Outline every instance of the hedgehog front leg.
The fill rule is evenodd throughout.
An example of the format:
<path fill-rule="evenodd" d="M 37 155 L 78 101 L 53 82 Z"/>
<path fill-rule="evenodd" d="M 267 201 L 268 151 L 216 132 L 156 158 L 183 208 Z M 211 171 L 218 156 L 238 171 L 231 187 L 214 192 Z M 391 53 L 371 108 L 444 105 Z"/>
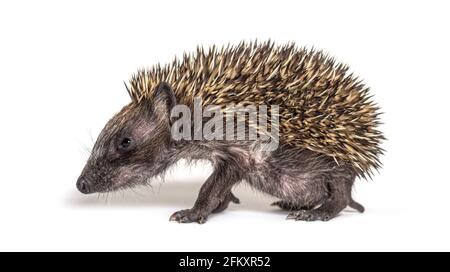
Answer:
<path fill-rule="evenodd" d="M 230 202 L 237 204 L 240 204 L 240 200 L 235 196 L 234 195 L 230 190 L 228 194 L 226 194 L 226 196 L 223 201 L 221 201 L 219 205 L 211 212 L 214 213 L 219 213 L 223 211 L 227 208 L 228 208 Z"/>
<path fill-rule="evenodd" d="M 176 221 L 182 223 L 187 223 L 196 222 L 201 224 L 206 222 L 208 216 L 212 213 L 216 213 L 222 211 L 227 208 L 230 201 L 234 203 L 239 203 L 239 200 L 231 192 L 231 187 L 241 180 L 242 175 L 234 169 L 224 164 L 222 164 L 215 167 L 215 169 L 213 173 L 202 186 L 193 208 L 177 211 L 170 217 L 170 221 Z"/>

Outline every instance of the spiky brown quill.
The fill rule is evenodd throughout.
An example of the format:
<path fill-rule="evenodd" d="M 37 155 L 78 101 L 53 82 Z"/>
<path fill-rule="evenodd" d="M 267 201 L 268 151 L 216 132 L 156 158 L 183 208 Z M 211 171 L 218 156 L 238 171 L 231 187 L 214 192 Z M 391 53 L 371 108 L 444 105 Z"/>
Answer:
<path fill-rule="evenodd" d="M 381 166 L 379 158 L 383 151 L 380 145 L 384 137 L 377 128 L 379 124 L 379 109 L 369 94 L 369 89 L 356 77 L 349 73 L 346 65 L 340 64 L 323 52 L 296 47 L 293 43 L 283 46 L 276 46 L 271 42 L 260 43 L 254 42 L 219 48 L 213 47 L 207 50 L 199 47 L 195 54 L 184 54 L 182 59 L 175 59 L 172 64 L 162 67 L 158 65 L 150 69 L 138 71 L 132 78 L 127 87 L 133 101 L 137 103 L 144 98 L 151 98 L 156 86 L 162 82 L 166 82 L 173 88 L 179 104 L 192 105 L 195 97 L 201 97 L 204 105 L 226 105 L 232 103 L 239 105 L 279 105 L 280 115 L 280 142 L 301 149 L 307 149 L 333 157 L 338 164 L 349 164 L 359 176 L 365 177 Z"/>

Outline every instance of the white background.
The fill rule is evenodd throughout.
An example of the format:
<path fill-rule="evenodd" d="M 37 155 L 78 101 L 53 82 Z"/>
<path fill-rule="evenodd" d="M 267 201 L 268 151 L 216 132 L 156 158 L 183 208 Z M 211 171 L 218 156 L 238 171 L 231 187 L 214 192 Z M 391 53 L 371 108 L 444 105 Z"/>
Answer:
<path fill-rule="evenodd" d="M 0 250 L 148 250 L 152 251 L 195 250 L 287 251 L 334 250 L 450 250 L 450 220 L 449 205 L 450 181 L 447 174 L 449 150 L 449 28 L 449 1 L 239 1 L 222 1 L 0 1 Z M 384 168 L 370 181 L 358 181 L 355 188 L 355 199 L 365 205 L 367 211 L 363 215 L 348 211 L 330 222 L 297 222 L 284 220 L 286 214 L 268 205 L 272 200 L 243 186 L 234 191 L 242 202 L 219 215 L 211 216 L 206 224 L 179 224 L 167 221 L 172 212 L 192 205 L 202 182 L 209 174 L 211 168 L 200 165 L 190 168 L 174 167 L 162 186 L 156 180 L 154 189 L 137 189 L 133 192 L 99 197 L 82 195 L 76 191 L 75 182 L 88 156 L 87 150 L 107 120 L 129 101 L 123 83 L 136 69 L 170 61 L 175 56 L 195 49 L 196 45 L 234 43 L 255 38 L 263 40 L 270 38 L 280 44 L 288 41 L 323 49 L 346 64 L 372 88 L 372 92 L 385 113 L 383 130 L 389 140 L 385 144 Z"/>

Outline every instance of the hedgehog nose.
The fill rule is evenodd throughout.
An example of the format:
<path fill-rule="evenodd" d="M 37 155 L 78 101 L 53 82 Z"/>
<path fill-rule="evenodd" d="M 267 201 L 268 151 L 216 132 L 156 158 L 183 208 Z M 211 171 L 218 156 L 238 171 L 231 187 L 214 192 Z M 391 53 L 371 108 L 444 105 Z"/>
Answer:
<path fill-rule="evenodd" d="M 91 190 L 90 186 L 88 182 L 84 177 L 80 177 L 77 182 L 77 187 L 80 192 L 84 194 L 88 194 L 92 191 Z"/>

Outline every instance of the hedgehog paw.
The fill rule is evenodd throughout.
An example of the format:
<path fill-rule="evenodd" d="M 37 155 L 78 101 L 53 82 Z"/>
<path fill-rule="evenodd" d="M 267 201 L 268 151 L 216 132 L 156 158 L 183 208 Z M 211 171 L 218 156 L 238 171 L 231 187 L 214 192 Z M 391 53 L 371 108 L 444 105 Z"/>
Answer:
<path fill-rule="evenodd" d="M 171 221 L 175 221 L 181 223 L 189 223 L 196 222 L 200 224 L 206 223 L 207 217 L 202 215 L 197 212 L 195 212 L 191 209 L 184 209 L 186 210 L 181 210 L 176 212 L 171 216 L 169 220 Z"/>
<path fill-rule="evenodd" d="M 287 217 L 287 219 L 293 219 L 297 221 L 315 221 L 319 220 L 324 221 L 328 221 L 334 217 L 330 214 L 322 211 L 312 210 L 299 210 L 301 211 L 297 211 L 290 213 Z"/>

